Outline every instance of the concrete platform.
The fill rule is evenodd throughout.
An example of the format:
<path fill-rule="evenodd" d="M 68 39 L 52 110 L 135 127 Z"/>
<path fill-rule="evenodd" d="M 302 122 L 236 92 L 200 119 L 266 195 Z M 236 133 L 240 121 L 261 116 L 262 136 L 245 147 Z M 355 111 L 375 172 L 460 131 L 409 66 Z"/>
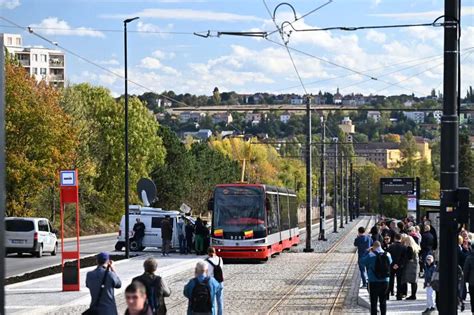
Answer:
<path fill-rule="evenodd" d="M 77 292 L 62 292 L 62 275 L 58 274 L 23 282 L 5 286 L 6 302 L 6 314 L 54 314 L 55 310 L 67 308 L 71 310 L 71 314 L 79 314 L 87 308 L 90 302 L 90 295 L 88 290 L 85 285 L 86 273 L 96 268 L 94 267 L 82 268 L 80 274 L 81 286 L 81 290 Z M 123 294 L 125 288 L 131 281 L 134 277 L 143 273 L 143 263 L 146 258 L 153 256 L 159 260 L 158 273 L 163 277 L 168 277 L 194 267 L 197 261 L 202 260 L 204 256 L 172 254 L 168 257 L 162 257 L 159 252 L 135 257 L 128 260 L 119 261 L 115 263 L 115 267 L 117 274 L 122 282 L 122 288 L 115 290 L 115 295 Z"/>

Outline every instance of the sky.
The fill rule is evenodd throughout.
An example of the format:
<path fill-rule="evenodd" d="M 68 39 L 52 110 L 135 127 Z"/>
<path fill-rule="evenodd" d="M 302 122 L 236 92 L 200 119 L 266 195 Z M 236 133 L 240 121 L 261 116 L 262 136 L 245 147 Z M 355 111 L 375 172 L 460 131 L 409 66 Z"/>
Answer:
<path fill-rule="evenodd" d="M 123 20 L 135 16 L 141 17 L 128 25 L 128 54 L 129 92 L 137 95 L 149 91 L 160 93 L 165 90 L 183 93 L 211 95 L 215 86 L 221 91 L 235 91 L 239 93 L 315 93 L 327 91 L 333 93 L 339 88 L 342 94 L 414 94 L 418 96 L 428 95 L 433 88 L 442 92 L 443 56 L 443 27 L 426 27 L 348 31 L 289 32 L 292 28 L 299 29 L 345 26 L 430 23 L 444 13 L 444 0 L 297 0 L 289 1 L 294 7 L 298 22 L 290 7 L 283 5 L 277 8 L 274 24 L 271 15 L 281 1 L 266 0 L 114 0 L 0 0 L 0 16 L 22 26 L 29 26 L 38 34 L 83 57 L 86 61 L 66 53 L 66 76 L 70 84 L 85 82 L 109 88 L 115 96 L 123 93 L 124 55 Z M 462 72 L 462 96 L 469 85 L 474 85 L 474 0 L 463 0 L 461 48 Z M 57 48 L 49 43 L 0 19 L 0 32 L 22 34 L 24 45 L 30 45 Z M 216 36 L 218 31 L 275 31 L 275 23 L 280 27 L 285 25 L 283 41 L 278 31 L 266 38 Z M 209 29 L 211 37 L 205 38 L 197 36 L 192 33 L 206 34 Z M 320 6 L 319 10 L 300 18 Z M 303 84 L 299 80 L 296 68 Z"/>

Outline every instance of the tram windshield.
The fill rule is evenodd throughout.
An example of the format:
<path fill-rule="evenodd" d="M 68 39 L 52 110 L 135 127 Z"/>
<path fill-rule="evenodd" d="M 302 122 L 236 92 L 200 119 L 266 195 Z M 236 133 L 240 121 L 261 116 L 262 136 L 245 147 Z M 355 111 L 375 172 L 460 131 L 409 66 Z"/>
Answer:
<path fill-rule="evenodd" d="M 240 233 L 247 230 L 252 230 L 256 237 L 263 237 L 266 230 L 265 223 L 265 219 L 263 191 L 257 187 L 217 187 L 215 193 L 215 203 L 213 217 L 214 229 L 222 229 L 225 234 L 234 232 Z"/>

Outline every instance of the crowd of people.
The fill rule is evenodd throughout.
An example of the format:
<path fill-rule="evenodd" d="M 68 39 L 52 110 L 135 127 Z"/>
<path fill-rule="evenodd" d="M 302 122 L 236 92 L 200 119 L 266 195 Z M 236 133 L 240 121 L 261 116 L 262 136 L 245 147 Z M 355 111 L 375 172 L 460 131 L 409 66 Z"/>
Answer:
<path fill-rule="evenodd" d="M 408 217 L 402 220 L 397 220 L 382 218 L 366 233 L 365 227 L 360 227 L 354 243 L 358 251 L 358 261 L 362 287 L 369 290 L 371 309 L 371 314 L 377 314 L 378 305 L 382 315 L 386 314 L 386 301 L 392 298 L 399 300 L 417 300 L 418 279 L 423 277 L 423 289 L 427 292 L 426 308 L 422 314 L 428 314 L 436 310 L 438 305 L 439 275 L 437 260 L 437 232 L 429 220 L 425 217 L 420 224 L 416 224 L 413 217 Z M 473 238 L 467 230 L 461 229 L 458 238 L 458 307 L 463 312 L 465 307 L 464 303 L 469 291 L 471 304 L 471 310 L 474 310 L 474 247 Z"/>
<path fill-rule="evenodd" d="M 198 255 L 204 255 L 210 245 L 210 231 L 207 226 L 207 222 L 198 217 L 194 223 L 189 220 L 184 216 L 180 216 L 177 220 L 176 224 L 179 246 L 179 254 L 189 254 L 194 252 Z M 169 256 L 172 245 L 173 233 L 173 224 L 171 218 L 167 215 L 161 220 L 160 229 L 161 227 L 162 250 L 162 256 Z M 143 241 L 145 234 L 146 226 L 138 217 L 133 227 L 133 239 L 137 242 L 138 248 L 142 248 Z"/>
<path fill-rule="evenodd" d="M 207 259 L 197 262 L 195 269 L 195 275 L 184 287 L 183 294 L 188 300 L 187 315 L 222 315 L 224 307 L 223 283 L 224 279 L 222 258 L 218 257 L 214 248 L 209 246 Z M 134 278 L 125 290 L 125 299 L 127 306 L 125 315 L 161 315 L 167 313 L 165 298 L 169 297 L 172 293 L 164 279 L 156 274 L 159 262 L 151 256 L 144 261 L 144 273 Z M 87 273 L 86 280 L 86 286 L 90 289 L 91 301 L 89 309 L 82 314 L 88 315 L 101 314 L 118 314 L 114 293 L 114 289 L 121 288 L 122 283 L 115 271 L 114 264 L 108 253 L 103 252 L 97 255 L 97 268 Z"/>

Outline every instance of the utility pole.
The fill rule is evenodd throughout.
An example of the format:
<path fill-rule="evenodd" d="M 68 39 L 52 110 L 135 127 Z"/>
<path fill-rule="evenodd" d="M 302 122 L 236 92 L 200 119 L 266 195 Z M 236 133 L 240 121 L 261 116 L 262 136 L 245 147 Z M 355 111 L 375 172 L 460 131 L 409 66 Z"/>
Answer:
<path fill-rule="evenodd" d="M 346 212 L 345 223 L 348 224 L 349 210 L 349 169 L 348 164 L 349 166 L 349 158 L 348 156 L 345 160 L 345 179 L 346 187 L 345 192 L 346 196 L 345 200 L 346 204 Z"/>
<path fill-rule="evenodd" d="M 351 222 L 355 217 L 354 212 L 354 191 L 353 172 L 353 164 L 351 161 L 350 166 L 350 180 L 349 178 L 350 184 L 350 195 L 349 199 L 350 205 L 350 218 Z"/>
<path fill-rule="evenodd" d="M 312 209 L 312 169 L 311 162 L 312 164 L 311 140 L 311 110 L 310 106 L 311 100 L 309 95 L 307 99 L 306 114 L 307 122 L 306 157 L 306 246 L 303 252 L 312 252 L 314 251 L 311 245 L 311 239 Z"/>
<path fill-rule="evenodd" d="M 320 229 L 319 240 L 326 241 L 325 234 L 325 218 L 326 196 L 326 167 L 325 163 L 326 153 L 326 146 L 325 142 L 326 136 L 326 130 L 325 126 L 324 113 L 321 116 L 322 139 L 321 152 L 321 162 L 320 166 L 321 171 L 320 190 Z"/>
<path fill-rule="evenodd" d="M 371 209 L 370 204 L 370 179 L 371 178 L 367 177 L 367 198 L 366 203 L 367 207 L 366 212 L 369 213 L 370 213 Z"/>
<path fill-rule="evenodd" d="M 334 204 L 333 202 L 334 211 L 333 218 L 334 216 L 333 227 L 333 232 L 336 233 L 338 232 L 337 229 L 338 228 L 337 223 L 337 216 L 338 196 L 338 179 L 337 175 L 338 161 L 338 139 L 334 138 L 335 147 L 334 168 Z"/>
<path fill-rule="evenodd" d="M 344 174 L 343 164 L 344 158 L 344 152 L 341 147 L 340 171 L 340 182 L 341 196 L 341 200 L 340 219 L 340 228 L 344 228 L 344 211 L 345 207 L 344 196 L 344 182 L 343 178 Z"/>
<path fill-rule="evenodd" d="M 360 215 L 360 178 L 357 174 L 356 176 L 356 216 L 359 217 Z"/>
<path fill-rule="evenodd" d="M 6 195 L 5 176 L 6 172 L 5 155 L 6 152 L 5 147 L 5 68 L 4 41 L 3 34 L 0 34 L 0 108 L 0 263 L 0 314 L 5 314 L 5 243 L 4 239 L 5 227 L 5 222 L 4 220 L 6 204 Z"/>
<path fill-rule="evenodd" d="M 460 0 L 445 0 L 444 27 L 444 40 L 443 113 L 441 121 L 441 158 L 440 195 L 440 241 L 439 270 L 440 279 L 439 308 L 439 314 L 444 315 L 457 314 L 457 240 L 456 206 L 457 202 L 458 178 L 459 151 L 458 128 L 459 123 L 458 110 L 458 93 L 459 83 L 458 70 L 460 24 Z"/>

